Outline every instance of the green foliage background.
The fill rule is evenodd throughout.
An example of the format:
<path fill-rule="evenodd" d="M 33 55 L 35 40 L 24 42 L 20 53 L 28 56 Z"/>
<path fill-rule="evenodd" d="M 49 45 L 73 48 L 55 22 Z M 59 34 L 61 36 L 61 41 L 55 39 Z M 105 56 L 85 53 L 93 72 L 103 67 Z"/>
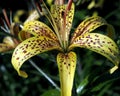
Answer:
<path fill-rule="evenodd" d="M 120 69 L 116 70 L 111 76 L 108 71 L 113 65 L 110 61 L 106 60 L 106 58 L 98 54 L 85 49 L 78 49 L 76 48 L 75 50 L 78 56 L 78 58 L 76 70 L 74 83 L 73 94 L 75 96 L 120 96 L 120 82 L 119 84 L 120 78 Z M 22 68 L 30 75 L 27 79 L 22 78 L 18 76 L 16 71 L 13 68 L 11 64 L 11 60 L 12 50 L 11 52 L 5 53 L 0 53 L 0 96 L 59 96 L 59 91 L 50 83 L 48 81 L 45 77 L 41 74 L 31 65 L 29 61 L 25 62 L 25 63 Z M 97 14 L 107 20 L 108 23 L 112 24 L 115 29 L 116 34 L 115 41 L 118 45 L 120 48 L 120 0 L 95 0 L 96 4 L 95 6 L 90 9 L 87 8 L 90 4 L 92 0 L 74 0 L 75 4 L 76 4 L 76 8 L 72 30 L 73 31 L 81 21 L 85 19 L 86 17 L 91 16 L 94 14 Z M 35 55 L 32 59 L 36 64 L 38 66 L 59 86 L 59 77 L 58 70 L 55 57 L 56 57 L 56 53 L 53 51 L 54 52 L 47 52 L 43 54 L 36 56 Z M 0 3 L 0 16 L 3 17 L 2 13 L 2 9 L 5 8 L 8 10 L 11 9 L 14 14 L 17 10 L 22 9 L 27 11 L 29 9 L 28 6 L 30 5 L 29 1 L 25 0 L 1 0 Z M 2 42 L 3 37 L 7 34 L 3 34 L 2 30 L 0 30 L 0 41 Z M 99 1 L 105 1 L 100 5 Z M 24 16 L 20 18 L 22 20 L 26 17 Z M 50 53 L 50 55 L 46 54 Z M 77 90 L 77 94 L 76 92 L 75 90 Z"/>

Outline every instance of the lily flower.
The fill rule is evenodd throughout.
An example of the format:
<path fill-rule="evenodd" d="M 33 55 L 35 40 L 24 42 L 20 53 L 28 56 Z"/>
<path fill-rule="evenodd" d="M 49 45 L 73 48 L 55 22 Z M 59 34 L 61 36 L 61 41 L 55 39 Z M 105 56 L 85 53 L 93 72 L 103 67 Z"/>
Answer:
<path fill-rule="evenodd" d="M 3 23 L 1 27 L 0 25 L 0 29 L 6 33 L 9 34 L 3 38 L 3 42 L 1 43 L 0 44 L 0 52 L 6 52 L 14 49 L 21 41 L 21 38 L 20 40 L 19 36 L 20 32 L 19 34 L 20 28 L 18 28 L 23 26 L 21 25 L 20 24 L 19 18 L 21 14 L 22 15 L 26 12 L 23 10 L 18 10 L 14 17 L 15 21 L 13 23 L 12 18 L 12 14 L 10 11 L 10 18 L 9 20 L 5 9 L 3 9 L 3 11 L 4 19 L 1 19 L 2 24 Z M 24 23 L 28 22 L 29 21 L 35 20 L 39 18 L 40 18 L 40 17 L 37 12 L 36 9 L 34 12 L 34 9 L 25 21 Z M 25 33 L 21 35 L 25 37 L 23 38 L 27 38 L 29 37 L 29 33 Z"/>
<path fill-rule="evenodd" d="M 23 40 L 15 49 L 12 56 L 12 60 L 11 61 L 13 66 L 18 73 L 18 75 L 24 77 L 28 77 L 27 73 L 21 70 L 20 69 L 24 62 L 36 55 L 47 51 L 57 50 L 58 53 L 56 59 L 58 66 L 60 78 L 61 94 L 61 96 L 71 96 L 72 94 L 72 90 L 74 77 L 76 66 L 77 60 L 77 56 L 73 49 L 77 47 L 84 48 L 91 50 L 100 54 L 104 56 L 108 59 L 115 65 L 110 71 L 112 73 L 118 68 L 119 60 L 119 50 L 117 46 L 113 40 L 108 36 L 112 36 L 112 34 L 113 28 L 101 17 L 97 16 L 93 16 L 88 18 L 81 22 L 73 33 L 73 35 L 70 33 L 73 21 L 74 11 L 75 11 L 75 7 L 71 0 L 69 0 L 67 4 L 61 4 L 57 3 L 51 6 L 51 8 L 50 12 L 48 12 L 50 22 L 53 28 L 51 28 L 44 23 L 37 20 L 29 21 L 25 23 L 24 23 L 21 33 L 19 37 Z M 100 33 L 95 33 L 95 29 L 102 26 L 107 26 L 107 31 L 109 32 L 105 35 Z M 27 33 L 31 34 L 30 38 L 23 38 L 25 37 L 21 35 L 25 33 Z"/>
<path fill-rule="evenodd" d="M 10 11 L 10 20 L 9 20 L 5 9 L 3 9 L 3 13 L 5 20 L 3 19 L 0 20 L 3 22 L 3 26 L 0 26 L 0 30 L 1 28 L 2 30 L 3 31 L 7 34 L 9 35 L 5 36 L 2 43 L 0 43 L 0 52 L 5 52 L 9 51 L 13 49 L 20 43 L 18 39 L 17 40 L 19 29 L 19 28 L 16 24 L 12 22 L 12 15 Z"/>

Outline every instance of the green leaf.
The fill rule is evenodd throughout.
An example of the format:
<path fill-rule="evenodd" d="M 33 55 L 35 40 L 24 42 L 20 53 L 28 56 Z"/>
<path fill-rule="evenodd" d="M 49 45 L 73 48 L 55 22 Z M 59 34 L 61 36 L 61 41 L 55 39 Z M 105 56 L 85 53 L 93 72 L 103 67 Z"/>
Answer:
<path fill-rule="evenodd" d="M 38 54 L 43 52 L 52 50 L 57 49 L 55 50 L 60 50 L 60 48 L 59 43 L 54 40 L 44 36 L 45 37 L 41 36 L 38 36 L 40 37 L 32 37 L 28 39 L 27 39 L 18 45 L 14 51 L 13 55 L 12 56 L 12 64 L 17 71 L 20 76 L 27 77 L 27 74 L 25 72 L 21 71 L 20 70 L 21 67 L 25 61 L 34 56 Z"/>
<path fill-rule="evenodd" d="M 119 56 L 119 50 L 117 46 L 114 41 L 110 38 L 104 35 L 97 33 L 87 33 L 83 35 L 76 38 L 75 38 L 74 42 L 71 42 L 73 43 L 69 46 L 69 50 L 73 49 L 74 47 L 78 47 L 85 48 L 89 49 L 102 55 L 109 59 L 109 60 L 115 64 L 115 68 L 114 66 L 113 69 L 109 72 L 113 73 L 118 67 L 120 57 Z"/>
<path fill-rule="evenodd" d="M 52 90 L 47 90 L 46 92 L 41 95 L 42 96 L 60 96 L 60 92 L 56 89 L 50 89 Z"/>
<path fill-rule="evenodd" d="M 72 89 L 73 85 L 74 76 L 76 65 L 76 60 L 77 58 L 75 53 L 74 52 L 71 52 L 67 53 L 59 53 L 57 56 L 57 62 L 59 70 L 61 87 L 61 96 L 71 96 Z"/>
<path fill-rule="evenodd" d="M 76 92 L 77 90 L 78 95 L 79 94 L 84 90 L 85 86 L 89 83 L 88 76 L 86 78 L 81 81 L 83 82 L 80 82 L 79 87 L 78 85 Z"/>

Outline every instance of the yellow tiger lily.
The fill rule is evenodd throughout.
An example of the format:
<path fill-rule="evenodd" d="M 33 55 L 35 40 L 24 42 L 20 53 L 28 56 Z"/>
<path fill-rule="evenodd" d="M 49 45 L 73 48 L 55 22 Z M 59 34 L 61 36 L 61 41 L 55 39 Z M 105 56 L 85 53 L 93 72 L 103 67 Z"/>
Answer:
<path fill-rule="evenodd" d="M 39 21 L 35 20 L 24 23 L 22 30 L 20 33 L 20 39 L 23 40 L 15 49 L 13 53 L 11 62 L 15 69 L 18 73 L 21 76 L 26 78 L 28 76 L 26 72 L 20 70 L 21 67 L 25 61 L 34 56 L 47 51 L 56 50 L 60 52 L 57 55 L 57 61 L 60 77 L 61 92 L 61 96 L 70 96 L 72 95 L 72 91 L 74 76 L 75 70 L 76 68 L 77 56 L 73 49 L 77 47 L 89 49 L 100 54 L 104 56 L 116 65 L 111 69 L 111 73 L 117 69 L 118 68 L 119 60 L 119 50 L 116 44 L 115 43 L 109 36 L 111 36 L 113 29 L 104 19 L 98 16 L 93 16 L 86 19 L 82 22 L 81 22 L 72 35 L 70 33 L 73 20 L 74 10 L 75 10 L 74 5 L 72 2 L 70 6 L 70 4 L 57 5 L 52 5 L 49 14 L 50 15 L 49 19 L 53 28 L 53 31 L 50 27 L 43 23 Z M 104 35 L 99 33 L 95 33 L 95 29 L 96 29 L 101 26 L 105 26 L 103 25 L 107 26 L 108 35 Z M 26 39 L 22 34 L 24 34 L 27 33 L 31 34 L 31 38 Z"/>

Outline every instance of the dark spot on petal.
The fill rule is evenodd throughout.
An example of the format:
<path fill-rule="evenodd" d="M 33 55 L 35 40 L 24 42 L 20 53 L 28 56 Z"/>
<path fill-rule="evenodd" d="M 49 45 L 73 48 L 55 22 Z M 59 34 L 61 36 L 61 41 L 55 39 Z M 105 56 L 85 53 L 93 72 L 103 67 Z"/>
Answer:
<path fill-rule="evenodd" d="M 27 53 L 26 49 L 25 51 L 24 49 L 23 53 Z"/>
<path fill-rule="evenodd" d="M 19 60 L 19 57 L 17 57 L 16 60 Z"/>

